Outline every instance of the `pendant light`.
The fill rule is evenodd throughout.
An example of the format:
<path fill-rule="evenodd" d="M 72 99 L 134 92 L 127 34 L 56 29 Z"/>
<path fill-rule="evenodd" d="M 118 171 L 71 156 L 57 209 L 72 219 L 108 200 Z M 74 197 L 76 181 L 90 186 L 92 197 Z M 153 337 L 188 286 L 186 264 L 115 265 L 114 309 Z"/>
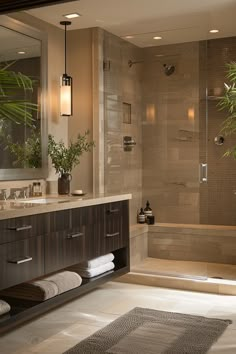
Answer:
<path fill-rule="evenodd" d="M 63 75 L 61 76 L 60 89 L 60 115 L 63 116 L 71 116 L 72 114 L 72 77 L 67 74 L 67 26 L 71 25 L 71 21 L 62 21 L 59 23 L 65 27 L 65 38 L 64 42 L 65 48 L 64 46 L 65 64 L 65 71 Z"/>

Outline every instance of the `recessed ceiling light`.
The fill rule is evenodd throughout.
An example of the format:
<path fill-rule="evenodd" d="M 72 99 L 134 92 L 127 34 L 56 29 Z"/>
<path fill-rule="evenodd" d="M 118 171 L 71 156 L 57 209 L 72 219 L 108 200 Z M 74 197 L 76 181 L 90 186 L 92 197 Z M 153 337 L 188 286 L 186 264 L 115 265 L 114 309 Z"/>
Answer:
<path fill-rule="evenodd" d="M 218 33 L 220 31 L 217 29 L 213 29 L 208 32 L 212 33 Z"/>
<path fill-rule="evenodd" d="M 130 35 L 125 36 L 126 39 L 131 39 L 135 37 L 131 35 Z"/>
<path fill-rule="evenodd" d="M 18 51 L 17 54 L 22 55 L 27 53 L 24 51 Z"/>
<path fill-rule="evenodd" d="M 65 17 L 69 19 L 78 18 L 76 17 L 80 17 L 82 16 L 78 13 L 69 13 L 71 14 L 62 15 Z"/>
<path fill-rule="evenodd" d="M 163 38 L 160 36 L 154 36 L 153 39 L 157 40 L 161 40 Z"/>

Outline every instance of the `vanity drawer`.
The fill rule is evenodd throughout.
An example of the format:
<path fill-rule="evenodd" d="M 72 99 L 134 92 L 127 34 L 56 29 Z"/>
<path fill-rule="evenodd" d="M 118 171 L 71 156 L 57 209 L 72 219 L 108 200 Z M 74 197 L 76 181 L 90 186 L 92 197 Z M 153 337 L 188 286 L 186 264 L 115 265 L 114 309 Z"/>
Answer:
<path fill-rule="evenodd" d="M 78 263 L 85 260 L 85 250 L 86 228 L 84 225 L 79 226 L 79 227 L 63 231 L 55 232 L 45 236 L 45 270 L 46 274 L 65 268 Z"/>
<path fill-rule="evenodd" d="M 47 231 L 47 214 L 39 214 L 37 215 L 27 216 L 23 217 L 8 219 L 0 221 L 0 244 L 26 239 L 31 237 L 44 235 Z"/>
<path fill-rule="evenodd" d="M 49 228 L 50 232 L 54 232 L 68 230 L 71 228 L 71 211 L 69 210 L 61 210 L 63 211 L 54 212 L 50 213 L 49 218 Z"/>
<path fill-rule="evenodd" d="M 44 258 L 43 254 L 44 250 L 44 241 L 43 236 L 41 236 L 15 242 L 9 243 L 0 246 L 0 290 L 23 282 L 28 281 L 43 275 L 44 273 Z"/>
<path fill-rule="evenodd" d="M 126 246 L 129 241 L 127 236 L 129 232 L 128 214 L 128 204 L 125 202 L 117 202 L 104 205 L 105 220 L 104 235 L 104 254 Z"/>
<path fill-rule="evenodd" d="M 76 208 L 76 209 L 57 211 L 59 212 L 54 212 L 50 213 L 49 226 L 50 232 L 54 232 L 70 230 L 71 229 L 75 226 L 85 225 L 86 223 L 86 216 L 85 209 L 88 209 L 86 208 Z"/>

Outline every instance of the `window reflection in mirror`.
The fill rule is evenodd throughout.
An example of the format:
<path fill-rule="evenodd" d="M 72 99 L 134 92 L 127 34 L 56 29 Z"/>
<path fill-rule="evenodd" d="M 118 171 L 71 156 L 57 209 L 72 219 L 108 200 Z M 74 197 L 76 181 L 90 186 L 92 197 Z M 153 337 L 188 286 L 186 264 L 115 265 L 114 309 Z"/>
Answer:
<path fill-rule="evenodd" d="M 0 149 L 1 153 L 0 164 L 0 169 L 40 168 L 42 163 L 41 152 L 41 124 L 40 103 L 41 71 L 41 41 L 13 30 L 0 26 Z"/>

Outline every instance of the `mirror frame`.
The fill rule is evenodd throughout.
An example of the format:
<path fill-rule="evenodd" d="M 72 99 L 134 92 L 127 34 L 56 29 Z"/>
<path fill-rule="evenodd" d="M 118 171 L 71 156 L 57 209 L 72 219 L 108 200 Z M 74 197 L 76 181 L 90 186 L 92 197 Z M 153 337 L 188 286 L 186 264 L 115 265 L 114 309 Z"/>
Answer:
<path fill-rule="evenodd" d="M 48 69 L 47 60 L 48 56 L 47 49 L 47 35 L 43 32 L 14 19 L 9 16 L 1 15 L 0 18 L 0 26 L 6 27 L 8 29 L 18 32 L 22 34 L 36 39 L 41 41 L 41 84 L 40 88 L 41 92 L 40 98 L 41 132 L 42 160 L 42 168 L 20 168 L 4 169 L 0 169 L 0 181 L 7 180 L 20 180 L 39 179 L 43 179 L 47 177 L 48 173 L 48 155 L 47 151 L 48 133 L 47 121 L 48 111 L 46 99 L 47 99 L 48 82 Z"/>

